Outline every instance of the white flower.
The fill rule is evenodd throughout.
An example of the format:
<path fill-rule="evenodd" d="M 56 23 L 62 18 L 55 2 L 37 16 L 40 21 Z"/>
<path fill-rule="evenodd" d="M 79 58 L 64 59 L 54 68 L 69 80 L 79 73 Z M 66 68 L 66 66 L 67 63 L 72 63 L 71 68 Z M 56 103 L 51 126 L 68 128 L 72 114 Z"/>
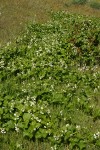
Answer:
<path fill-rule="evenodd" d="M 23 145 L 18 143 L 17 143 L 16 146 L 18 148 L 19 148 Z"/>
<path fill-rule="evenodd" d="M 36 131 L 36 128 L 34 128 L 34 131 Z"/>
<path fill-rule="evenodd" d="M 60 113 L 61 117 L 63 114 L 61 110 Z"/>
<path fill-rule="evenodd" d="M 66 127 L 69 127 L 69 124 L 66 124 Z"/>
<path fill-rule="evenodd" d="M 7 131 L 3 128 L 0 128 L 2 134 L 5 134 L 6 132 Z"/>
<path fill-rule="evenodd" d="M 19 132 L 19 129 L 16 125 L 15 127 L 15 131 L 18 132 Z"/>
<path fill-rule="evenodd" d="M 93 135 L 94 139 L 98 139 L 100 136 L 100 132 L 99 131 Z"/>
<path fill-rule="evenodd" d="M 80 128 L 80 125 L 76 125 L 76 129 L 79 130 L 80 130 L 81 126 Z"/>

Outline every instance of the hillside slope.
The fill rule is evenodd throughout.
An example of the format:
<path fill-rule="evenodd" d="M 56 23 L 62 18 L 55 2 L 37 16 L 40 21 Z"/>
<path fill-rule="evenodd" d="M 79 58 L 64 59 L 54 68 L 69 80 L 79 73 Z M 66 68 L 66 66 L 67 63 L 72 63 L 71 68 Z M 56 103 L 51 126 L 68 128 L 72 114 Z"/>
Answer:
<path fill-rule="evenodd" d="M 52 15 L 52 20 L 47 23 L 43 24 L 33 24 L 29 25 L 25 33 L 21 37 L 17 38 L 16 43 L 8 45 L 0 50 L 0 114 L 1 118 L 0 127 L 1 133 L 3 133 L 11 131 L 22 132 L 24 137 L 28 137 L 30 139 L 38 139 L 42 140 L 45 139 L 49 141 L 52 145 L 58 149 L 63 145 L 67 146 L 70 150 L 77 149 L 83 150 L 84 149 L 93 149 L 98 150 L 100 143 L 100 99 L 100 61 L 99 57 L 100 49 L 100 21 L 95 18 L 82 16 L 80 15 L 75 15 L 63 12 L 59 12 Z"/>

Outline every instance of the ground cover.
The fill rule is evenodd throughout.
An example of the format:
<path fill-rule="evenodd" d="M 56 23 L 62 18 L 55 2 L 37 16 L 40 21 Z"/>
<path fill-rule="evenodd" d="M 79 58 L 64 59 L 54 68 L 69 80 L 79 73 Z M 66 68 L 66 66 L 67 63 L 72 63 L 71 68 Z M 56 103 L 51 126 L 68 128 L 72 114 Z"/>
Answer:
<path fill-rule="evenodd" d="M 100 47 L 100 21 L 95 17 L 89 17 L 61 12 L 52 14 L 52 20 L 43 24 L 42 23 L 30 24 L 22 36 L 18 37 L 15 43 L 6 43 L 8 44 L 0 49 L 0 120 L 1 118 L 0 127 L 0 142 L 1 140 L 0 148 L 4 150 L 8 148 L 10 150 L 34 150 L 36 149 L 41 150 L 45 149 L 64 150 L 98 150 L 100 146 L 100 81 L 100 61 L 99 57 Z"/>

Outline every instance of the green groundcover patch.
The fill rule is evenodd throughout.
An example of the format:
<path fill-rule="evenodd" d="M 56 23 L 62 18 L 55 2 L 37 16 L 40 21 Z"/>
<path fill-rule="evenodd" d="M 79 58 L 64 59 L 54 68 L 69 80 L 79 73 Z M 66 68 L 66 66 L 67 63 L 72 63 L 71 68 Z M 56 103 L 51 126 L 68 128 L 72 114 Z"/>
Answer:
<path fill-rule="evenodd" d="M 40 24 L 36 23 L 28 26 L 27 29 L 23 35 L 17 38 L 15 44 L 8 44 L 0 50 L 0 120 L 0 130 L 1 134 L 6 134 L 12 131 L 19 133 L 21 132 L 23 136 L 34 141 L 37 139 L 41 141 L 45 140 L 50 142 L 51 146 L 51 149 L 60 149 L 60 146 L 64 145 L 70 150 L 98 150 L 100 146 L 100 84 L 100 60 L 99 56 L 100 52 L 100 20 L 96 18 L 92 18 L 79 15 L 62 12 L 58 12 L 52 15 L 52 20 L 44 24 Z"/>

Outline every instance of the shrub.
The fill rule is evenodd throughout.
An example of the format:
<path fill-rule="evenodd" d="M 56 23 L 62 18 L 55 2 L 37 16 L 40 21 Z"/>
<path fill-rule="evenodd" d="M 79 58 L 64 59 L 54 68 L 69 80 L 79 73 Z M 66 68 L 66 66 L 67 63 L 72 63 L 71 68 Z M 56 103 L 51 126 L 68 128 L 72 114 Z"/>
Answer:
<path fill-rule="evenodd" d="M 88 1 L 86 0 L 73 0 L 72 3 L 75 4 L 81 4 L 81 5 L 86 3 Z"/>
<path fill-rule="evenodd" d="M 100 3 L 96 2 L 92 2 L 91 1 L 90 6 L 95 9 L 100 9 Z"/>

